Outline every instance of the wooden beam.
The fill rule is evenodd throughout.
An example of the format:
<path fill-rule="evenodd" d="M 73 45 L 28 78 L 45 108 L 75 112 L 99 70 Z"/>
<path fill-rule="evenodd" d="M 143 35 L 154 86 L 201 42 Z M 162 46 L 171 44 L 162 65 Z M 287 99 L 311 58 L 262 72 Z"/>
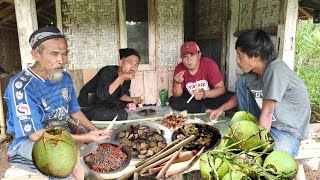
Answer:
<path fill-rule="evenodd" d="M 57 27 L 58 27 L 61 32 L 63 32 L 62 21 L 62 13 L 61 0 L 55 0 L 56 16 Z"/>
<path fill-rule="evenodd" d="M 38 29 L 37 17 L 35 0 L 16 0 L 14 4 L 15 4 L 16 19 L 18 32 L 19 42 L 20 51 L 21 57 L 21 62 L 22 68 L 24 68 L 34 63 L 34 61 L 31 55 L 31 48 L 29 44 L 29 38 L 32 33 L 37 29 Z"/>
<path fill-rule="evenodd" d="M 310 19 L 314 18 L 313 17 L 313 15 L 312 15 L 302 7 L 297 8 L 299 9 L 299 11 L 305 15 Z"/>
<path fill-rule="evenodd" d="M 46 11 L 40 11 L 42 12 L 38 12 L 40 13 L 44 16 L 46 16 L 46 17 L 51 19 L 55 19 L 56 15 L 54 14 L 52 14 Z"/>
<path fill-rule="evenodd" d="M 0 26 L 5 24 L 6 22 L 15 18 L 15 12 L 13 2 L 12 5 L 10 5 L 0 11 L 0 17 L 6 17 L 0 21 Z M 1 4 L 1 0 L 0 2 Z M 10 11 L 11 10 L 13 11 Z"/>
<path fill-rule="evenodd" d="M 278 26 L 277 41 L 277 46 L 276 50 L 277 50 L 280 58 L 288 65 L 290 69 L 294 69 L 295 47 L 296 34 L 298 15 L 298 1 L 296 0 L 284 0 L 279 2 L 281 7 L 279 22 Z"/>
<path fill-rule="evenodd" d="M 53 22 L 51 21 L 56 20 L 51 18 L 53 16 L 49 17 L 46 15 L 44 14 L 50 14 L 45 11 L 44 10 L 48 8 L 50 8 L 50 7 L 55 5 L 55 1 L 53 1 L 51 2 L 49 4 L 45 3 L 40 4 L 39 2 L 37 5 L 37 15 L 47 20 L 48 21 Z"/>
<path fill-rule="evenodd" d="M 14 6 L 15 5 L 10 5 L 0 11 L 0 17 L 2 17 L 10 13 L 15 13 Z M 11 10 L 13 11 L 10 11 Z"/>
<path fill-rule="evenodd" d="M 227 26 L 227 33 L 226 38 L 227 41 L 226 48 L 227 46 L 226 55 L 227 64 L 226 69 L 226 84 L 228 88 L 229 91 L 235 91 L 235 86 L 237 78 L 237 63 L 235 59 L 237 58 L 237 54 L 235 49 L 234 46 L 237 39 L 237 38 L 232 34 L 238 30 L 238 26 L 240 13 L 240 4 L 238 0 L 230 0 L 228 5 L 230 10 L 231 9 L 232 9 L 232 13 L 228 12 L 226 12 L 228 17 Z"/>
<path fill-rule="evenodd" d="M 4 29 L 13 31 L 17 31 L 17 28 L 13 28 L 4 26 L 0 26 L 0 29 Z"/>
<path fill-rule="evenodd" d="M 48 8 L 54 5 L 55 5 L 55 1 L 53 1 L 48 4 L 46 3 L 42 4 L 38 4 L 37 13 L 43 10 L 44 9 Z"/>
<path fill-rule="evenodd" d="M 126 48 L 127 46 L 127 38 L 126 21 L 126 12 L 125 1 L 123 0 L 119 0 L 118 3 L 118 7 L 119 13 L 118 11 L 119 19 L 119 28 L 120 40 L 119 45 L 120 43 L 120 48 Z"/>
<path fill-rule="evenodd" d="M 10 4 L 14 4 L 14 0 L 0 0 L 0 3 L 5 2 Z"/>
<path fill-rule="evenodd" d="M 12 14 L 8 16 L 7 17 L 0 21 L 0 26 L 4 24 L 8 21 L 14 19 L 16 17 L 15 14 Z"/>
<path fill-rule="evenodd" d="M 53 19 L 51 19 L 51 18 L 47 16 L 42 14 L 43 13 L 38 13 L 38 16 L 41 17 L 47 21 L 51 22 L 55 20 Z"/>
<path fill-rule="evenodd" d="M 6 134 L 6 130 L 5 117 L 3 109 L 4 109 L 3 102 L 3 97 L 2 99 L 3 95 L 1 89 L 1 82 L 0 85 L 0 98 L 1 96 L 0 101 L 0 121 L 1 137 L 0 135 L 1 143 L 4 138 L 5 140 L 7 136 Z"/>

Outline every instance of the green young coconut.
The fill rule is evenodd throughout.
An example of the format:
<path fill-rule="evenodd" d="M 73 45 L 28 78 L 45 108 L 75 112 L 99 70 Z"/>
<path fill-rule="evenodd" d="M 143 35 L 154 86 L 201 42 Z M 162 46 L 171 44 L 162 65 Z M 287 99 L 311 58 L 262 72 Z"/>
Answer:
<path fill-rule="evenodd" d="M 250 164 L 252 166 L 258 165 L 262 166 L 262 163 L 263 161 L 261 157 L 257 157 L 258 155 L 258 154 L 254 152 L 250 152 L 246 154 L 241 154 L 241 155 L 234 158 L 237 162 L 241 163 Z M 236 171 L 240 171 L 246 174 L 249 174 L 250 172 L 249 170 L 245 169 L 243 169 L 243 168 L 236 165 L 233 166 L 233 167 Z"/>
<path fill-rule="evenodd" d="M 263 152 L 263 151 L 267 152 L 271 152 L 273 149 L 275 144 L 273 139 L 271 135 L 267 130 L 267 129 L 260 126 L 259 125 L 260 131 L 259 135 L 261 140 L 262 140 L 262 144 L 260 145 L 262 145 L 257 151 Z"/>
<path fill-rule="evenodd" d="M 248 121 L 255 122 L 253 123 L 258 124 L 258 121 L 254 115 L 249 112 L 243 111 L 239 111 L 235 113 L 232 118 L 230 122 L 230 124 L 232 124 L 236 122 L 245 120 Z"/>
<path fill-rule="evenodd" d="M 243 154 L 235 158 L 234 158 L 237 162 L 241 164 L 242 163 L 250 166 L 250 167 L 255 169 L 262 166 L 263 161 L 261 157 L 255 152 L 251 151 L 246 154 Z M 238 165 L 234 164 L 233 163 L 233 168 L 234 170 L 242 172 L 248 176 L 253 179 L 258 179 L 254 171 L 248 169 L 243 167 L 239 167 Z"/>
<path fill-rule="evenodd" d="M 232 171 L 228 173 L 221 179 L 224 180 L 246 180 L 251 179 L 243 173 L 239 171 Z"/>
<path fill-rule="evenodd" d="M 260 129 L 259 129 L 258 125 L 250 121 L 240 121 L 233 123 L 227 131 L 227 136 L 231 137 L 231 139 L 235 142 L 240 142 L 238 146 L 238 147 L 242 149 L 249 150 L 256 147 L 260 146 L 262 143 L 259 134 Z"/>
<path fill-rule="evenodd" d="M 35 143 L 33 147 L 32 154 L 33 161 L 35 165 L 39 170 L 43 174 L 48 176 L 60 178 L 64 178 L 68 176 L 72 171 L 77 161 L 78 155 L 77 147 L 72 138 L 68 132 L 58 128 L 51 128 L 46 130 L 41 138 Z"/>
<path fill-rule="evenodd" d="M 211 175 L 212 169 L 210 165 L 209 158 L 210 155 L 207 153 L 209 152 L 202 154 L 200 158 L 199 165 L 200 170 L 202 177 L 206 180 L 211 180 Z"/>
<path fill-rule="evenodd" d="M 204 179 L 209 180 L 214 179 L 218 179 L 217 176 L 218 174 L 219 179 L 221 179 L 228 173 L 229 169 L 229 168 L 228 164 L 224 162 L 219 158 L 214 158 L 209 152 L 204 154 L 203 154 L 200 159 L 199 166 L 200 164 L 200 171 Z M 216 175 L 213 169 L 213 168 L 215 169 L 217 174 Z"/>
<path fill-rule="evenodd" d="M 219 144 L 216 148 L 217 149 L 222 149 L 229 146 L 234 143 L 230 137 L 223 136 L 225 137 L 221 138 L 221 140 Z"/>
<path fill-rule="evenodd" d="M 292 179 L 296 175 L 298 168 L 297 164 L 294 158 L 288 153 L 284 151 L 280 150 L 276 150 L 272 152 L 265 158 L 265 160 L 262 167 L 264 167 L 271 170 L 273 173 L 281 176 L 278 178 L 285 179 Z"/>

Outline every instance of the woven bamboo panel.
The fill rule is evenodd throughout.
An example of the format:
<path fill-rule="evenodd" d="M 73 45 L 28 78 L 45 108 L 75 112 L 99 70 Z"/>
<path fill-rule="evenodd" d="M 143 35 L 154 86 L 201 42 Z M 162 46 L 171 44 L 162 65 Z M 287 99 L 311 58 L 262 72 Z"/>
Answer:
<path fill-rule="evenodd" d="M 118 55 L 117 38 L 117 14 L 116 10 L 117 4 L 116 0 L 85 0 L 81 1 L 67 0 L 63 0 L 62 5 L 63 30 L 68 39 L 70 54 L 69 58 L 70 64 L 70 69 L 100 68 L 106 65 L 117 64 Z"/>
<path fill-rule="evenodd" d="M 131 81 L 130 94 L 131 97 L 140 97 L 142 94 L 142 99 L 145 100 L 144 85 L 144 80 L 143 71 L 138 71 L 135 76 L 135 78 Z"/>
<path fill-rule="evenodd" d="M 168 66 L 170 69 L 176 66 L 177 62 L 180 58 L 179 54 L 180 48 L 183 42 L 183 0 L 157 0 L 157 7 L 158 13 L 157 17 L 158 35 L 157 39 L 158 43 L 158 67 L 164 67 Z"/>
<path fill-rule="evenodd" d="M 84 84 L 83 77 L 83 70 L 79 69 L 74 69 L 76 70 L 70 70 L 68 71 L 72 78 L 75 91 L 77 96 L 78 96 L 80 91 Z"/>
<path fill-rule="evenodd" d="M 13 31 L 2 29 L 0 31 L 0 67 L 4 69 L 0 70 L 0 74 L 4 72 L 1 71 L 5 71 L 10 74 L 15 74 L 16 72 L 21 70 L 21 65 L 20 52 L 19 48 L 18 33 L 15 31 Z"/>
<path fill-rule="evenodd" d="M 173 75 L 174 71 L 173 70 L 169 70 L 168 74 L 169 82 L 169 86 L 168 97 L 172 96 L 172 89 L 173 79 Z"/>
<path fill-rule="evenodd" d="M 145 104 L 155 104 L 157 103 L 157 99 L 159 96 L 159 94 L 157 86 L 157 75 L 156 71 L 144 71 L 144 90 Z"/>
<path fill-rule="evenodd" d="M 89 81 L 96 75 L 99 70 L 98 68 L 93 68 L 89 69 L 83 69 L 83 84 L 85 84 Z"/>
<path fill-rule="evenodd" d="M 280 1 L 278 0 L 241 0 L 243 1 L 239 1 L 240 14 L 239 19 L 238 28 L 239 31 L 248 29 L 266 27 L 277 26 L 279 17 L 280 5 Z"/>
<path fill-rule="evenodd" d="M 163 67 L 161 68 L 157 68 L 157 80 L 158 92 L 159 92 L 163 89 L 165 89 L 168 93 L 169 87 L 169 78 L 168 69 L 167 67 Z"/>
<path fill-rule="evenodd" d="M 196 31 L 196 35 L 205 35 L 218 34 L 222 34 L 222 30 L 223 8 L 223 1 L 225 0 L 201 0 L 197 1 L 197 14 Z"/>

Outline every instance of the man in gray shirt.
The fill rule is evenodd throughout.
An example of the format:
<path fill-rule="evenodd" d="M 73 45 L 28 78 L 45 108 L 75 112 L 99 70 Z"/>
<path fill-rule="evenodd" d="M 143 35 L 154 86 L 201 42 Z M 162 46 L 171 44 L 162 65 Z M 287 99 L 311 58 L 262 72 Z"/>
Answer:
<path fill-rule="evenodd" d="M 251 30 L 241 34 L 238 38 L 235 46 L 237 53 L 237 63 L 244 73 L 239 78 L 236 83 L 236 94 L 227 102 L 215 110 L 211 111 L 210 118 L 215 120 L 225 111 L 238 106 L 240 111 L 247 111 L 256 116 L 259 121 L 259 125 L 270 131 L 271 135 L 275 141 L 275 145 L 274 150 L 283 150 L 295 157 L 299 152 L 300 141 L 307 138 L 309 131 L 309 124 L 311 113 L 310 103 L 307 89 L 302 80 L 280 59 L 275 59 L 273 55 L 274 51 L 273 44 L 269 36 L 263 30 Z"/>

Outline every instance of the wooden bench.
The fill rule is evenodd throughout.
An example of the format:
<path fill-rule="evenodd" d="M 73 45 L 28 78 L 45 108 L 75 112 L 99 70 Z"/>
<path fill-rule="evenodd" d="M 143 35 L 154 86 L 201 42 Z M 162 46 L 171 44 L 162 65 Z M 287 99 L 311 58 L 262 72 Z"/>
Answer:
<path fill-rule="evenodd" d="M 297 180 L 305 180 L 306 178 L 304 170 L 304 166 L 308 166 L 309 168 L 313 170 L 317 170 L 320 162 L 320 142 L 315 141 L 320 139 L 320 123 L 316 123 L 314 124 L 310 124 L 310 131 L 309 133 L 310 139 L 305 140 L 301 142 L 301 144 L 300 149 L 298 154 L 295 158 L 298 164 L 298 170 L 297 174 L 295 178 Z"/>

